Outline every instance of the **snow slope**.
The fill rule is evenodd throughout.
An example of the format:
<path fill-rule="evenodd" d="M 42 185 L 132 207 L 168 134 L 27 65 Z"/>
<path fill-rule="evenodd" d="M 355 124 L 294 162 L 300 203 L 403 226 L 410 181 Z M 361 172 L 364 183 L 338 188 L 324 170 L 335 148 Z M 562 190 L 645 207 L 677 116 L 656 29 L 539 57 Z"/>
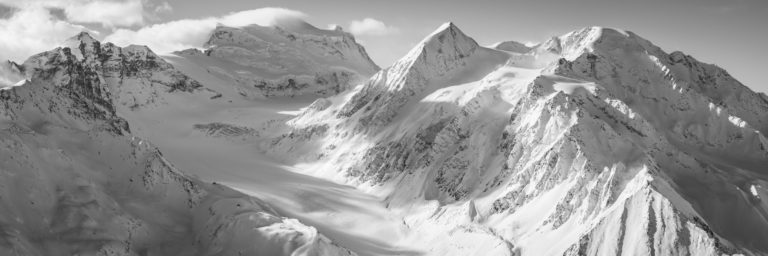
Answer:
<path fill-rule="evenodd" d="M 499 42 L 492 45 L 489 48 L 517 53 L 526 53 L 531 50 L 531 47 L 529 47 L 524 44 L 514 41 L 502 41 L 504 42 Z"/>
<path fill-rule="evenodd" d="M 119 111 L 134 111 L 166 105 L 168 99 L 182 95 L 193 95 L 207 99 L 210 92 L 144 47 L 136 46 L 120 48 L 108 43 L 103 45 L 86 34 L 80 34 L 67 43 L 77 48 L 61 47 L 32 57 L 18 68 L 29 81 L 0 91 L 0 216 L 0 255 L 342 255 L 356 255 L 349 250 L 339 246 L 313 228 L 292 219 L 283 217 L 270 205 L 259 199 L 218 184 L 205 182 L 181 172 L 151 143 L 133 135 L 130 122 L 120 116 Z"/>
<path fill-rule="evenodd" d="M 318 100 L 280 129 L 288 130 L 262 146 L 274 156 L 298 165 L 310 174 L 349 184 L 387 198 L 389 209 L 402 215 L 417 244 L 430 244 L 426 254 L 441 255 L 673 255 L 768 254 L 768 216 L 760 195 L 767 178 L 768 154 L 765 137 L 768 105 L 765 97 L 748 89 L 721 69 L 678 52 L 668 53 L 631 32 L 592 26 L 548 40 L 525 52 L 483 48 L 452 24 L 447 22 L 391 67 L 382 70 L 354 90 L 332 98 Z"/>
<path fill-rule="evenodd" d="M 210 38 L 204 45 L 205 51 L 191 49 L 175 52 L 179 55 L 211 64 L 203 68 L 209 72 L 225 78 L 238 86 L 239 92 L 246 97 L 255 98 L 279 96 L 294 96 L 306 94 L 323 95 L 335 94 L 361 82 L 377 71 L 379 67 L 371 60 L 362 46 L 357 43 L 352 35 L 337 28 L 333 30 L 319 29 L 299 19 L 281 19 L 272 26 L 251 25 L 244 27 L 217 27 L 212 33 Z"/>

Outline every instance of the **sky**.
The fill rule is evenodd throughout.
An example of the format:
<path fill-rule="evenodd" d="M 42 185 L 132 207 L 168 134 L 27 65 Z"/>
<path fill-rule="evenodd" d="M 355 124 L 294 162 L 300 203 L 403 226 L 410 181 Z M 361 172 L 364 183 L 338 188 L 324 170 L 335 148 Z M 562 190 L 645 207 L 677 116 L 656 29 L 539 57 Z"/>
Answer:
<path fill-rule="evenodd" d="M 97 38 L 123 45 L 132 43 L 145 44 L 160 52 L 200 46 L 216 24 L 237 25 L 269 23 L 275 16 L 296 16 L 322 29 L 335 24 L 354 34 L 377 64 L 383 67 L 389 66 L 442 23 L 452 21 L 462 30 L 481 44 L 488 45 L 500 41 L 513 40 L 525 43 L 534 43 L 587 26 L 601 26 L 629 30 L 649 40 L 668 52 L 680 50 L 702 61 L 720 66 L 746 85 L 757 91 L 768 92 L 768 85 L 762 71 L 768 67 L 768 1 L 764 0 L 577 0 L 563 1 L 541 0 L 383 0 L 218 0 L 214 1 L 192 0 L 0 0 L 0 58 L 20 61 L 32 54 L 52 48 L 65 39 L 83 30 L 92 32 Z"/>

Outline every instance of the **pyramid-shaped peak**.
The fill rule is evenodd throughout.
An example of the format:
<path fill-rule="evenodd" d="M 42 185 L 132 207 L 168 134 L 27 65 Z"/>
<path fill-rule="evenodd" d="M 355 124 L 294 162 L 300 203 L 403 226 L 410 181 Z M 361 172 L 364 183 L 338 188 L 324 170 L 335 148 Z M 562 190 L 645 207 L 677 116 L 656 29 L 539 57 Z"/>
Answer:
<path fill-rule="evenodd" d="M 90 44 L 94 42 L 99 42 L 99 41 L 92 37 L 88 32 L 84 31 L 83 31 L 68 39 L 68 41 L 81 42 L 86 44 Z"/>
<path fill-rule="evenodd" d="M 481 48 L 475 40 L 465 35 L 453 22 L 448 22 L 443 24 L 436 30 L 425 38 L 389 69 L 401 76 L 405 76 L 411 74 L 416 74 L 425 79 L 429 79 L 447 74 L 452 70 L 465 66 L 468 60 Z"/>
<path fill-rule="evenodd" d="M 436 32 L 448 30 L 453 29 L 458 29 L 458 27 L 456 27 L 454 23 L 449 21 L 442 24 L 436 30 Z"/>
<path fill-rule="evenodd" d="M 89 56 L 98 55 L 101 45 L 99 41 L 95 39 L 87 32 L 83 31 L 65 41 L 63 46 L 70 48 L 72 53 L 79 59 L 89 58 Z"/>
<path fill-rule="evenodd" d="M 440 59 L 461 59 L 472 54 L 479 46 L 475 40 L 465 35 L 453 22 L 446 22 L 439 27 L 432 33 L 425 38 L 404 57 L 401 61 L 410 61 L 418 59 L 422 56 L 426 55 L 429 59 L 438 56 L 444 56 Z"/>
<path fill-rule="evenodd" d="M 476 44 L 474 40 L 466 35 L 452 22 L 444 23 L 422 41 L 423 44 L 426 44 L 436 40 L 440 43 L 444 43 L 454 41 L 461 41 L 474 43 Z"/>

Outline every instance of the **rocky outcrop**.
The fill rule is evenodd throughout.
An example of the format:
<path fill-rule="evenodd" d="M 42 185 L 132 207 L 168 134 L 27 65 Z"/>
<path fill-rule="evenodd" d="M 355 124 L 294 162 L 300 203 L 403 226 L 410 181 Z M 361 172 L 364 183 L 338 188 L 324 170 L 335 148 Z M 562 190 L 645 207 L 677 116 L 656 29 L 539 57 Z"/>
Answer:
<path fill-rule="evenodd" d="M 84 32 L 66 41 L 66 46 L 33 56 L 21 65 L 27 78 L 31 80 L 37 79 L 54 80 L 56 85 L 73 84 L 80 86 L 84 83 L 83 79 L 99 88 L 99 93 L 105 93 L 96 98 L 112 98 L 116 103 L 115 107 L 125 107 L 136 109 L 163 102 L 163 95 L 167 93 L 180 92 L 191 93 L 204 91 L 201 84 L 180 72 L 145 46 L 132 45 L 124 48 L 118 47 L 110 43 L 103 44 Z"/>

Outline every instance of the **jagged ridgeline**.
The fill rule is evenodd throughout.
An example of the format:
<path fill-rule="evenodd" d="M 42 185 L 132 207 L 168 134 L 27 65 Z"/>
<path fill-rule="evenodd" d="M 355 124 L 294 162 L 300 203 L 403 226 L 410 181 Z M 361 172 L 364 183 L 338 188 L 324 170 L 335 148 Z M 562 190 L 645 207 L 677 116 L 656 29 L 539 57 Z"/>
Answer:
<path fill-rule="evenodd" d="M 404 218 L 408 226 L 436 251 L 457 256 L 489 253 L 504 255 L 520 253 L 524 255 L 709 255 L 732 254 L 763 255 L 768 253 L 767 177 L 768 173 L 768 96 L 751 91 L 718 66 L 704 64 L 680 52 L 668 53 L 632 32 L 591 26 L 530 47 L 512 42 L 498 44 L 491 48 L 482 47 L 449 22 L 430 35 L 394 65 L 378 72 L 360 87 L 341 98 L 319 100 L 285 125 L 288 131 L 265 144 L 274 155 L 312 166 L 315 173 L 385 195 L 390 208 L 412 213 Z"/>
<path fill-rule="evenodd" d="M 282 217 L 265 202 L 223 186 L 203 182 L 180 171 L 152 144 L 132 134 L 132 124 L 122 117 L 125 113 L 176 102 L 165 99 L 182 95 L 216 95 L 143 46 L 118 47 L 110 43 L 102 44 L 84 33 L 69 40 L 65 46 L 33 56 L 22 64 L 11 65 L 27 79 L 23 83 L 0 91 L 0 255 L 318 255 L 355 255 L 349 250 L 339 247 L 314 229 L 295 220 Z"/>

